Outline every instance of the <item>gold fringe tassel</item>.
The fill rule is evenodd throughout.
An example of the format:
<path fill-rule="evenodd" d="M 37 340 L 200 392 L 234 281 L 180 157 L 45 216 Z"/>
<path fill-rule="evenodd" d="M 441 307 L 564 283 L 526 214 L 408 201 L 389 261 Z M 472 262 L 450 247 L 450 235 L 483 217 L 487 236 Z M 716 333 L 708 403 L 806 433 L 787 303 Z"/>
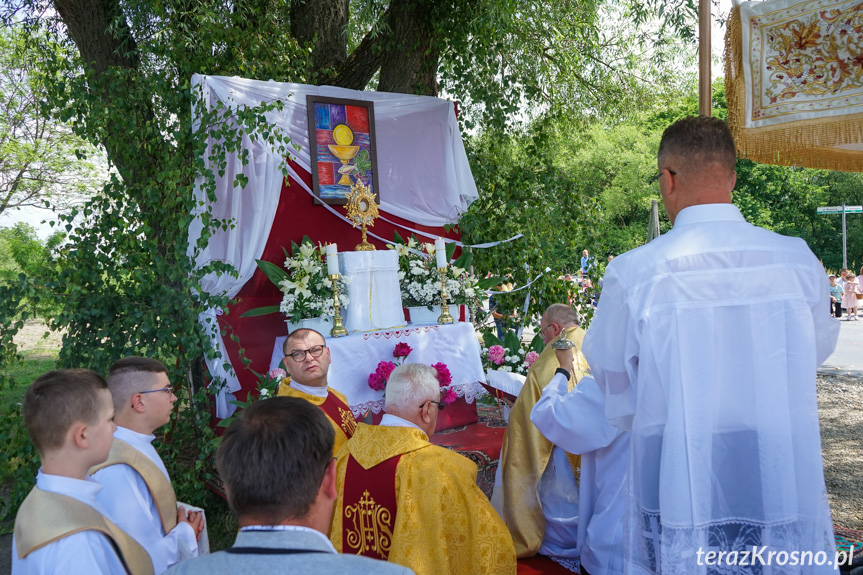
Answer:
<path fill-rule="evenodd" d="M 858 144 L 863 143 L 863 113 L 809 120 L 790 122 L 779 125 L 759 128 L 745 128 L 745 109 L 747 88 L 743 72 L 743 60 L 744 52 L 740 6 L 735 6 L 732 10 L 725 38 L 725 78 L 729 125 L 735 140 L 740 157 L 763 163 L 854 172 L 863 172 L 863 151 L 844 150 L 835 146 Z"/>

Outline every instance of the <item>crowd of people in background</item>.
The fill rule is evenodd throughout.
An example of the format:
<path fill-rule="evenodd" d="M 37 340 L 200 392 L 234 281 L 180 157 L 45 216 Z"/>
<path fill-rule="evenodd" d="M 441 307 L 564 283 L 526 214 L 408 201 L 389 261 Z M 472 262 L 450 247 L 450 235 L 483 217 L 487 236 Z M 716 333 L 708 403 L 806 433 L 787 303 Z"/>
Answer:
<path fill-rule="evenodd" d="M 860 300 L 863 300 L 863 289 L 861 289 L 860 278 L 863 277 L 863 266 L 861 266 L 860 274 L 855 276 L 854 272 L 844 268 L 839 271 L 838 277 L 832 274 L 827 277 L 830 283 L 830 317 L 841 318 L 843 314 L 843 309 L 846 315 L 845 321 L 858 321 L 858 307 Z"/>

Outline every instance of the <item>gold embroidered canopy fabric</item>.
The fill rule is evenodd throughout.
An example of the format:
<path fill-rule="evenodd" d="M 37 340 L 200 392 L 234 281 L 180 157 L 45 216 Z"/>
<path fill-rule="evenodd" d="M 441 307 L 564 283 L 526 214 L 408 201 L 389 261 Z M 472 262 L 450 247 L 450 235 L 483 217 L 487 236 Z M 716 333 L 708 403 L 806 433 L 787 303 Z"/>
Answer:
<path fill-rule="evenodd" d="M 726 86 L 729 120 L 741 157 L 767 163 L 863 172 L 863 0 L 769 0 L 764 2 L 745 2 L 734 8 L 726 37 Z"/>

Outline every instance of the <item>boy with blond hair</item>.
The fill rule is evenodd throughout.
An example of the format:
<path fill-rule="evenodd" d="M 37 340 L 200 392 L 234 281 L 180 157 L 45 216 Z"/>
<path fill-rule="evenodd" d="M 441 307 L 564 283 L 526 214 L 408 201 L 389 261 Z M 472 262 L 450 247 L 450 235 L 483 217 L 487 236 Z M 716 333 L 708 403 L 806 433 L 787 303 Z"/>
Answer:
<path fill-rule="evenodd" d="M 96 497 L 102 486 L 87 477 L 87 470 L 107 459 L 115 427 L 111 395 L 103 378 L 89 369 L 53 370 L 37 378 L 26 392 L 23 407 L 24 422 L 30 438 L 39 453 L 42 466 L 37 476 L 36 485 L 19 509 L 14 527 L 12 569 L 13 575 L 72 574 L 108 574 L 153 575 L 152 564 L 146 551 L 107 518 Z"/>

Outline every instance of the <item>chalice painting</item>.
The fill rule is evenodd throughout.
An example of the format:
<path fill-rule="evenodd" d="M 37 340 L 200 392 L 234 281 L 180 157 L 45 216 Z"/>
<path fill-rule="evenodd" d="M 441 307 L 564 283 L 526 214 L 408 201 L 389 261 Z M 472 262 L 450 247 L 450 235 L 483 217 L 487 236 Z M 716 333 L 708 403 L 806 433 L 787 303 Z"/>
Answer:
<path fill-rule="evenodd" d="M 309 95 L 307 99 L 312 167 L 313 190 L 318 201 L 329 204 L 345 205 L 351 192 L 351 187 L 361 181 L 368 190 L 380 197 L 378 186 L 373 102 L 323 97 Z"/>

